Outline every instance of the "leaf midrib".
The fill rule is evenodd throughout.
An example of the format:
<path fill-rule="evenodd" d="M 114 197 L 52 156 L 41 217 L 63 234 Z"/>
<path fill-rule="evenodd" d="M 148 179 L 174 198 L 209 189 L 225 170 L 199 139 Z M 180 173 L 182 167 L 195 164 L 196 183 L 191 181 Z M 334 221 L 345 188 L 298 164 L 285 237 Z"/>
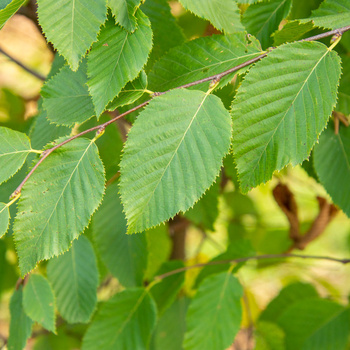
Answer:
<path fill-rule="evenodd" d="M 88 150 L 91 146 L 93 143 L 93 141 L 91 140 L 88 146 L 83 153 L 83 154 L 77 163 L 77 164 L 73 170 L 62 191 L 49 217 L 46 221 L 45 225 L 38 237 L 34 245 L 35 247 L 46 229 L 47 226 L 50 221 L 52 216 L 56 210 L 59 203 L 64 193 L 74 174 Z"/>
<path fill-rule="evenodd" d="M 172 161 L 177 153 L 177 152 L 189 130 L 198 114 L 204 103 L 206 99 L 209 95 L 209 93 L 207 92 L 201 102 L 197 109 L 188 126 L 184 133 L 183 137 L 180 140 L 178 145 L 173 153 L 173 154 L 171 158 L 165 168 L 163 172 L 155 186 L 153 192 L 149 195 L 149 199 L 147 201 L 143 206 L 141 212 L 144 212 L 145 209 L 148 205 L 150 201 L 153 197 L 155 192 L 164 176 Z"/>
<path fill-rule="evenodd" d="M 267 148 L 281 124 L 284 120 L 289 111 L 292 107 L 299 96 L 305 85 L 308 81 L 310 77 L 315 70 L 319 64 L 329 52 L 332 52 L 327 48 L 326 52 L 322 56 L 317 62 L 303 83 L 301 87 L 297 93 L 295 97 L 286 111 L 278 124 L 272 134 L 270 138 L 266 144 L 262 152 L 261 153 L 259 158 L 252 170 L 251 175 L 252 177 L 255 173 L 256 169 L 258 166 L 263 155 L 266 151 Z M 280 169 L 275 169 L 278 170 Z"/>

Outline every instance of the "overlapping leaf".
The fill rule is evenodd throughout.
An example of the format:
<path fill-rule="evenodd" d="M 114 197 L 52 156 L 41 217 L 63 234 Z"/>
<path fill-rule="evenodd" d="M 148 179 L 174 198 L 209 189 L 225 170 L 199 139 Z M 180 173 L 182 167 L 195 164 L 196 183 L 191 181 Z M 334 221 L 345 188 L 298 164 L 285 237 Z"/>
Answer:
<path fill-rule="evenodd" d="M 186 320 L 187 326 L 184 343 L 184 350 L 212 350 L 227 349 L 232 343 L 240 327 L 242 312 L 240 300 L 242 296 L 243 292 L 242 288 L 237 279 L 230 273 L 225 272 L 209 277 L 204 280 L 189 307 Z"/>
<path fill-rule="evenodd" d="M 203 78 L 217 74 L 251 59 L 261 54 L 261 49 L 256 39 L 247 40 L 246 34 L 242 32 L 228 35 L 216 35 L 196 39 L 179 46 L 172 49 L 155 64 L 149 75 L 149 89 L 156 91 L 164 91 Z M 227 84 L 232 79 L 233 74 L 221 79 L 220 86 Z M 204 84 L 206 89 L 208 84 Z"/>
<path fill-rule="evenodd" d="M 260 40 L 261 44 L 264 49 L 272 45 L 273 41 L 271 35 L 278 27 L 282 19 L 286 18 L 291 8 L 292 0 L 270 0 L 272 1 L 258 3 L 250 6 L 248 8 L 244 13 L 242 17 L 242 22 L 246 28 L 249 33 L 256 36 Z"/>
<path fill-rule="evenodd" d="M 300 300 L 285 310 L 281 316 L 277 320 L 277 324 L 285 331 L 286 337 L 285 341 L 287 350 L 293 350 L 298 349 L 305 350 L 314 349 L 323 350 L 332 349 L 343 350 L 347 349 L 349 330 L 349 324 L 350 314 L 349 310 L 340 305 L 325 299 L 318 299 L 317 298 Z"/>
<path fill-rule="evenodd" d="M 52 42 L 54 46 L 62 56 L 64 56 L 71 67 L 75 71 L 78 67 L 81 59 L 94 41 L 96 41 L 100 26 L 104 22 L 106 15 L 106 0 L 96 0 L 89 5 L 83 0 L 38 0 L 38 14 L 39 22 L 43 30 L 48 41 Z"/>
<path fill-rule="evenodd" d="M 274 50 L 264 59 L 253 66 L 241 86 L 232 105 L 233 129 L 233 151 L 235 155 L 242 191 L 246 192 L 250 189 L 270 179 L 274 171 L 281 169 L 288 164 L 297 165 L 307 158 L 320 133 L 324 128 L 336 102 L 337 87 L 340 75 L 340 60 L 338 55 L 320 43 L 302 42 L 283 45 Z"/>
<path fill-rule="evenodd" d="M 25 348 L 27 341 L 31 334 L 33 322 L 26 314 L 23 308 L 23 288 L 21 284 L 18 289 L 13 292 L 10 303 L 10 314 L 11 318 L 8 342 L 7 346 L 9 350 L 21 350 Z"/>
<path fill-rule="evenodd" d="M 92 141 L 85 139 L 77 139 L 62 147 L 48 157 L 45 161 L 35 172 L 23 188 L 20 200 L 18 204 L 18 212 L 14 225 L 15 239 L 19 260 L 19 264 L 22 275 L 27 273 L 36 266 L 37 262 L 44 259 L 48 259 L 65 251 L 71 246 L 71 242 L 79 235 L 88 224 L 91 216 L 101 202 L 104 189 L 104 172 L 102 163 L 98 155 L 97 148 Z"/>
<path fill-rule="evenodd" d="M 48 278 L 52 285 L 56 298 L 57 308 L 62 317 L 70 323 L 83 323 L 88 322 L 96 306 L 97 300 L 97 289 L 99 281 L 96 257 L 92 245 L 85 236 L 81 236 L 78 240 L 74 241 L 70 250 L 64 254 L 49 261 L 47 268 L 47 272 Z"/>
<path fill-rule="evenodd" d="M 311 31 L 314 27 L 312 21 L 302 23 L 299 21 L 291 21 L 287 23 L 286 23 L 281 30 L 276 31 L 272 36 L 273 36 L 274 45 L 277 46 L 287 42 L 290 42 L 298 40 L 304 36 L 307 32 Z"/>
<path fill-rule="evenodd" d="M 347 0 L 326 0 L 322 2 L 320 7 L 314 11 L 312 13 L 309 19 L 303 20 L 306 21 L 311 19 L 315 24 L 317 26 L 325 28 L 336 29 L 345 26 L 349 25 L 350 21 L 350 2 Z"/>
<path fill-rule="evenodd" d="M 91 96 L 89 94 L 87 83 L 87 68 L 86 61 L 83 61 L 80 65 L 79 69 L 75 72 L 70 69 L 68 65 L 61 69 L 55 76 L 45 83 L 41 91 L 41 94 L 43 98 L 43 106 L 47 113 L 48 119 L 58 125 L 72 126 L 76 123 L 82 123 L 91 118 L 95 114 L 94 107 Z"/>
<path fill-rule="evenodd" d="M 0 29 L 4 26 L 8 19 L 12 17 L 24 3 L 26 1 L 24 0 L 14 0 L 10 1 L 8 0 L 3 4 L 5 5 L 0 4 Z"/>
<path fill-rule="evenodd" d="M 129 289 L 117 294 L 101 306 L 95 318 L 94 318 L 83 339 L 82 350 L 93 350 L 97 349 L 112 350 L 120 350 L 131 349 L 146 350 L 156 321 L 156 308 L 153 300 L 145 290 L 140 288 L 136 289 Z"/>
<path fill-rule="evenodd" d="M 113 100 L 120 92 L 127 82 L 134 80 L 139 74 L 146 61 L 152 46 L 152 32 L 148 18 L 139 9 L 136 14 L 138 21 L 138 27 L 132 34 L 115 24 L 114 20 L 110 15 L 99 35 L 99 41 L 93 45 L 91 51 L 88 56 L 88 74 L 89 78 L 88 82 L 89 88 L 95 107 L 96 115 L 99 117 L 109 102 Z"/>
<path fill-rule="evenodd" d="M 336 135 L 334 131 L 333 123 L 321 135 L 319 144 L 315 145 L 314 158 L 314 166 L 319 179 L 321 183 L 329 194 L 336 205 L 337 204 L 350 218 L 350 185 L 348 180 L 350 176 L 350 128 L 348 127 L 341 126 L 338 134 Z"/>
<path fill-rule="evenodd" d="M 338 103 L 336 107 L 336 110 L 346 115 L 350 115 L 350 57 L 346 56 L 341 56 L 342 62 L 342 74 L 339 87 L 338 99 Z"/>
<path fill-rule="evenodd" d="M 141 5 L 141 10 L 150 18 L 153 35 L 153 46 L 147 65 L 147 71 L 152 65 L 172 47 L 182 44 L 184 40 L 184 36 L 174 17 L 171 12 L 171 9 L 167 1 L 161 0 L 148 0 Z"/>
<path fill-rule="evenodd" d="M 223 31 L 227 33 L 231 33 L 243 30 L 245 30 L 240 21 L 240 12 L 236 2 L 233 0 L 180 0 L 181 4 L 188 10 L 192 12 L 198 16 L 209 20 L 216 28 Z"/>
<path fill-rule="evenodd" d="M 23 307 L 27 315 L 34 321 L 39 323 L 45 328 L 50 331 L 55 332 L 56 327 L 55 324 L 55 302 L 53 292 L 49 283 L 46 278 L 41 275 L 36 274 L 32 274 L 30 277 L 23 290 Z"/>
<path fill-rule="evenodd" d="M 0 159 L 1 163 L 0 184 L 7 180 L 17 172 L 23 165 L 29 153 L 32 151 L 29 138 L 24 134 L 4 127 L 0 127 Z"/>
<path fill-rule="evenodd" d="M 117 277 L 121 284 L 127 287 L 141 286 L 147 266 L 147 241 L 144 233 L 137 235 L 126 235 L 126 221 L 121 202 L 120 202 L 117 183 L 114 183 L 108 187 L 103 203 L 94 217 L 93 224 L 93 232 L 95 241 L 102 260 L 114 276 Z"/>
<path fill-rule="evenodd" d="M 107 105 L 107 110 L 113 111 L 119 107 L 131 104 L 141 97 L 145 92 L 147 85 L 147 76 L 145 72 L 141 71 L 140 75 L 136 79 L 131 82 L 127 83 L 127 84 L 118 95 L 112 102 Z"/>
<path fill-rule="evenodd" d="M 111 9 L 112 12 L 115 17 L 117 23 L 118 23 L 128 31 L 132 32 L 136 29 L 137 25 L 137 18 L 135 17 L 135 13 L 141 3 L 141 0 L 108 0 L 108 5 Z"/>
<path fill-rule="evenodd" d="M 231 134 L 231 121 L 228 113 L 219 98 L 199 91 L 190 91 L 181 89 L 172 91 L 151 101 L 149 105 L 139 116 L 129 134 L 121 164 L 121 173 L 120 192 L 128 223 L 128 229 L 129 233 L 138 232 L 157 225 L 173 216 L 180 211 L 185 211 L 191 207 L 214 181 L 219 172 L 224 155 L 228 152 Z"/>
<path fill-rule="evenodd" d="M 9 208 L 5 203 L 0 203 L 0 238 L 7 232 L 9 224 L 10 217 Z"/>

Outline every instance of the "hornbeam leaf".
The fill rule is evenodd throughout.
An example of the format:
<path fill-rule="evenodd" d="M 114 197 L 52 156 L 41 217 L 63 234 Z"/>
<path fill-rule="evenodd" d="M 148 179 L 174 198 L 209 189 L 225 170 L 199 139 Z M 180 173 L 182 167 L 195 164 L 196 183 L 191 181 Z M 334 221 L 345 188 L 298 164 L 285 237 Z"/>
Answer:
<path fill-rule="evenodd" d="M 94 239 L 102 260 L 113 275 L 118 278 L 119 282 L 126 287 L 130 287 L 141 286 L 144 278 L 145 271 L 147 267 L 148 250 L 146 237 L 144 233 L 137 235 L 126 235 L 127 228 L 125 216 L 118 192 L 118 183 L 114 183 L 108 187 L 103 203 L 95 215 L 93 221 L 93 229 Z"/>
<path fill-rule="evenodd" d="M 312 20 L 316 26 L 325 28 L 334 29 L 349 25 L 350 21 L 350 2 L 347 0 L 326 0 L 322 2 L 320 7 L 312 12 L 311 16 L 303 21 L 308 21 Z"/>
<path fill-rule="evenodd" d="M 187 328 L 183 345 L 185 350 L 203 350 L 226 349 L 231 345 L 240 326 L 242 315 L 242 311 L 240 299 L 243 293 L 243 289 L 236 278 L 229 272 L 224 272 L 219 274 L 206 278 L 200 286 L 198 291 L 191 303 L 188 310 L 186 320 Z"/>
<path fill-rule="evenodd" d="M 256 39 L 248 40 L 246 34 L 242 32 L 226 35 L 215 35 L 196 39 L 179 46 L 172 49 L 157 62 L 149 75 L 149 89 L 156 91 L 164 91 L 197 80 L 217 74 L 251 59 L 258 56 L 262 53 L 260 46 Z M 230 81 L 235 73 L 223 78 L 219 86 L 223 86 Z M 204 86 L 207 89 L 208 82 Z"/>
<path fill-rule="evenodd" d="M 60 125 L 71 126 L 76 123 L 80 124 L 91 118 L 95 114 L 91 96 L 89 94 L 87 83 L 87 66 L 84 60 L 80 65 L 79 69 L 75 73 L 70 69 L 68 65 L 61 69 L 53 78 L 46 82 L 41 91 L 41 94 L 43 98 L 43 106 L 47 113 L 47 118 L 56 124 Z"/>
<path fill-rule="evenodd" d="M 50 331 L 55 332 L 55 304 L 54 295 L 51 287 L 49 283 L 46 278 L 41 275 L 36 274 L 32 274 L 23 289 L 23 304 L 24 310 L 29 317 L 34 321 L 39 323 L 45 328 Z"/>
<path fill-rule="evenodd" d="M 233 151 L 235 155 L 242 191 L 246 192 L 250 189 L 270 179 L 274 171 L 281 169 L 290 163 L 294 166 L 300 163 L 307 158 L 320 133 L 324 128 L 336 102 L 337 88 L 341 70 L 339 56 L 322 44 L 317 42 L 302 42 L 283 45 L 274 50 L 265 58 L 252 67 L 239 89 L 232 106 L 233 128 Z"/>
<path fill-rule="evenodd" d="M 314 158 L 314 167 L 320 181 L 334 202 L 336 204 L 341 208 L 348 217 L 350 217 L 350 185 L 348 180 L 350 177 L 350 128 L 348 127 L 340 126 L 339 133 L 336 135 L 334 131 L 333 123 L 321 135 L 319 144 L 315 145 Z"/>
<path fill-rule="evenodd" d="M 279 30 L 272 34 L 272 35 L 274 42 L 274 46 L 277 46 L 287 42 L 290 42 L 295 41 L 301 39 L 304 35 L 305 34 L 313 29 L 314 29 L 314 25 L 312 21 L 302 23 L 298 20 L 294 20 L 296 21 L 291 21 L 285 24 L 281 30 Z"/>
<path fill-rule="evenodd" d="M 7 0 L 4 5 L 0 5 L 0 29 L 4 26 L 8 19 L 9 19 L 17 12 L 20 7 L 24 4 L 25 0 L 15 0 L 11 1 Z"/>
<path fill-rule="evenodd" d="M 0 238 L 7 232 L 9 225 L 10 216 L 9 207 L 4 203 L 0 203 Z"/>
<path fill-rule="evenodd" d="M 218 97 L 206 94 L 200 91 L 180 89 L 172 91 L 151 101 L 147 108 L 140 114 L 129 133 L 121 163 L 121 173 L 120 192 L 128 223 L 128 233 L 139 232 L 157 225 L 173 216 L 180 211 L 186 211 L 202 196 L 205 191 L 212 184 L 219 172 L 224 155 L 228 152 L 231 134 L 231 122 L 229 114 Z"/>
<path fill-rule="evenodd" d="M 287 17 L 291 9 L 292 1 L 290 0 L 270 0 L 272 1 L 254 4 L 248 7 L 248 8 L 244 13 L 242 17 L 242 22 L 246 28 L 249 33 L 256 36 L 260 40 L 261 44 L 264 49 L 272 45 L 273 41 L 271 35 L 276 29 L 277 31 L 279 25 L 282 20 Z"/>
<path fill-rule="evenodd" d="M 137 20 L 135 16 L 135 13 L 143 0 L 108 0 L 108 5 L 116 19 L 117 24 L 118 23 L 129 32 L 133 32 L 137 26 Z"/>
<path fill-rule="evenodd" d="M 237 3 L 233 0 L 180 0 L 180 3 L 188 10 L 192 12 L 196 15 L 200 17 L 204 18 L 208 20 L 218 29 L 227 33 L 231 33 L 239 31 L 244 31 L 244 27 L 242 25 L 240 21 L 240 12 Z"/>
<path fill-rule="evenodd" d="M 0 159 L 1 163 L 0 184 L 7 180 L 15 174 L 23 165 L 29 153 L 32 151 L 29 138 L 24 134 L 20 132 L 9 129 L 10 128 L 0 127 Z"/>
<path fill-rule="evenodd" d="M 91 216 L 101 202 L 104 190 L 104 169 L 98 154 L 96 145 L 91 141 L 86 139 L 76 139 L 60 148 L 48 157 L 38 168 L 24 186 L 18 205 L 18 212 L 14 224 L 14 234 L 19 260 L 19 264 L 22 275 L 24 275 L 34 268 L 40 260 L 47 259 L 60 254 L 69 249 L 73 240 L 77 238 L 89 222 Z"/>
<path fill-rule="evenodd" d="M 285 341 L 286 349 L 291 350 L 299 349 L 306 350 L 316 349 L 319 350 L 326 350 L 331 349 L 344 350 L 348 349 L 349 327 L 350 314 L 349 309 L 330 300 L 317 298 L 309 298 L 307 299 L 299 300 L 286 309 L 279 318 L 274 320 L 284 331 L 286 335 Z"/>
<path fill-rule="evenodd" d="M 126 85 L 119 94 L 113 101 L 109 103 L 106 109 L 112 111 L 119 107 L 131 104 L 141 97 L 145 92 L 147 85 L 147 76 L 145 72 L 141 71 L 140 75 L 134 80 Z"/>
<path fill-rule="evenodd" d="M 138 288 L 136 289 L 128 289 L 116 295 L 102 305 L 95 318 L 94 318 L 83 339 L 82 350 L 93 350 L 97 349 L 112 350 L 123 350 L 128 349 L 147 350 L 149 341 L 156 322 L 156 307 L 154 301 L 144 289 Z"/>
<path fill-rule="evenodd" d="M 28 317 L 23 308 L 23 287 L 21 284 L 18 289 L 19 290 L 15 290 L 11 298 L 10 305 L 10 314 L 11 318 L 8 342 L 7 346 L 9 350 L 21 350 L 25 348 L 27 341 L 31 334 L 32 330 L 33 321 Z"/>
<path fill-rule="evenodd" d="M 106 0 L 97 0 L 88 5 L 85 0 L 38 0 L 38 14 L 39 22 L 43 30 L 48 41 L 50 41 L 62 56 L 64 56 L 74 72 L 78 67 L 81 59 L 94 41 L 96 41 L 100 26 L 104 21 L 106 17 Z"/>
<path fill-rule="evenodd" d="M 91 51 L 88 56 L 88 74 L 89 78 L 88 82 L 89 88 L 95 107 L 96 115 L 99 117 L 109 102 L 113 100 L 120 92 L 127 82 L 134 80 L 137 77 L 147 60 L 148 55 L 152 47 L 152 32 L 148 18 L 139 9 L 136 14 L 138 21 L 138 28 L 131 34 L 116 24 L 114 20 L 110 15 L 101 31 L 98 40 L 92 47 Z"/>
<path fill-rule="evenodd" d="M 57 308 L 62 317 L 70 323 L 84 323 L 88 322 L 96 306 L 97 300 L 97 289 L 99 280 L 98 275 L 98 271 L 96 257 L 92 245 L 85 236 L 81 236 L 78 240 L 74 241 L 70 250 L 64 254 L 49 261 L 47 268 L 47 272 L 48 278 L 52 285 L 56 298 Z"/>

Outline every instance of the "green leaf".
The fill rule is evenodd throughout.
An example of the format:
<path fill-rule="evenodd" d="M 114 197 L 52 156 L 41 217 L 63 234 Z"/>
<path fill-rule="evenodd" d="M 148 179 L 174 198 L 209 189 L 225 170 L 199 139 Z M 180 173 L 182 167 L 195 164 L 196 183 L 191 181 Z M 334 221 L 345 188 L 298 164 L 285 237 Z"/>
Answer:
<path fill-rule="evenodd" d="M 53 292 L 49 283 L 46 278 L 41 275 L 36 274 L 32 274 L 23 289 L 23 307 L 26 313 L 33 321 L 37 322 L 42 325 L 46 329 L 55 333 L 56 326 L 55 325 L 55 301 Z"/>
<path fill-rule="evenodd" d="M 218 29 L 227 33 L 231 33 L 239 31 L 244 31 L 244 27 L 242 25 L 240 21 L 240 11 L 237 4 L 234 0 L 180 0 L 180 3 L 188 10 L 200 17 L 208 20 Z"/>
<path fill-rule="evenodd" d="M 23 165 L 29 153 L 32 151 L 29 138 L 23 133 L 9 129 L 10 128 L 0 127 L 0 158 L 2 166 L 0 176 L 0 184 L 7 180 L 15 174 Z"/>
<path fill-rule="evenodd" d="M 63 136 L 67 136 L 71 133 L 71 129 L 65 126 L 59 126 L 49 122 L 47 118 L 47 112 L 41 108 L 42 100 L 39 100 L 38 106 L 39 110 L 39 113 L 34 122 L 31 131 L 30 136 L 31 142 L 33 147 L 37 149 L 42 149 L 46 145 L 51 142 Z"/>
<path fill-rule="evenodd" d="M 284 343 L 285 339 L 285 335 L 282 329 L 273 323 L 267 322 L 258 322 L 256 326 L 255 335 L 256 343 L 255 350 L 285 350 L 285 346 Z"/>
<path fill-rule="evenodd" d="M 79 63 L 82 58 L 95 40 L 96 41 L 100 26 L 104 21 L 106 17 L 106 0 L 97 0 L 92 3 L 91 6 L 87 6 L 84 0 L 63 0 L 59 1 L 53 0 L 38 0 L 38 16 L 40 25 L 42 28 L 48 41 L 51 42 L 61 55 L 65 57 L 74 72 L 78 69 Z"/>
<path fill-rule="evenodd" d="M 154 302 L 147 292 L 140 288 L 136 289 L 129 289 L 117 294 L 102 305 L 95 318 L 94 318 L 83 339 L 82 350 L 93 350 L 97 349 L 112 350 L 123 350 L 128 349 L 147 350 L 149 341 L 156 322 L 156 307 Z"/>
<path fill-rule="evenodd" d="M 147 76 L 145 72 L 141 71 L 140 75 L 136 79 L 131 82 L 127 83 L 127 84 L 113 101 L 109 103 L 106 109 L 112 111 L 122 106 L 128 105 L 133 103 L 140 98 L 144 94 L 147 87 Z"/>
<path fill-rule="evenodd" d="M 341 56 L 342 62 L 342 74 L 339 86 L 338 101 L 338 103 L 336 107 L 336 110 L 346 115 L 350 115 L 350 57 L 346 56 Z"/>
<path fill-rule="evenodd" d="M 211 276 L 204 280 L 194 298 L 190 304 L 186 319 L 187 327 L 184 343 L 185 350 L 216 350 L 228 348 L 232 343 L 240 327 L 242 313 L 242 309 L 240 299 L 243 294 L 243 290 L 237 279 L 230 273 L 226 272 Z"/>
<path fill-rule="evenodd" d="M 165 263 L 169 258 L 171 253 L 172 247 L 172 242 L 169 235 L 169 229 L 167 225 L 161 225 L 146 231 L 147 247 L 147 256 L 148 254 L 147 269 L 145 275 L 145 279 L 148 280 L 152 279 L 159 269 L 163 263 Z"/>
<path fill-rule="evenodd" d="M 17 0 L 9 1 L 7 0 L 5 4 L 4 5 L 0 5 L 0 28 L 1 30 L 7 21 L 9 19 L 13 16 L 24 3 L 27 0 Z"/>
<path fill-rule="evenodd" d="M 137 24 L 137 19 L 135 16 L 135 14 L 142 1 L 143 0 L 108 0 L 108 5 L 111 10 L 113 15 L 115 16 L 116 22 L 120 24 L 124 28 L 128 31 L 131 32 L 135 31 Z"/>
<path fill-rule="evenodd" d="M 153 350 L 183 350 L 182 343 L 186 328 L 185 319 L 186 314 L 189 302 L 188 298 L 182 298 L 175 301 L 165 312 L 160 318 L 158 322 L 157 327 L 154 333 L 150 348 Z"/>
<path fill-rule="evenodd" d="M 318 297 L 317 291 L 315 289 L 312 285 L 300 282 L 297 282 L 290 284 L 283 289 L 282 289 L 278 296 L 271 301 L 266 308 L 262 312 L 260 316 L 260 320 L 265 321 L 271 322 L 275 322 L 286 309 L 290 306 L 299 301 L 303 299 L 316 298 Z"/>
<path fill-rule="evenodd" d="M 43 106 L 47 113 L 48 119 L 58 125 L 72 126 L 76 123 L 82 123 L 91 118 L 95 114 L 94 107 L 91 96 L 89 94 L 87 83 L 87 68 L 86 61 L 84 60 L 77 71 L 73 72 L 68 65 L 64 67 L 52 78 L 46 82 L 41 91 L 41 94 L 43 98 Z"/>
<path fill-rule="evenodd" d="M 27 341 L 31 334 L 33 322 L 26 314 L 23 308 L 23 288 L 21 284 L 18 289 L 13 292 L 10 303 L 10 318 L 11 316 L 9 335 L 8 342 L 7 346 L 9 350 L 24 350 Z"/>
<path fill-rule="evenodd" d="M 184 36 L 174 17 L 171 12 L 171 9 L 167 1 L 161 0 L 147 0 L 142 4 L 141 9 L 150 19 L 153 33 L 153 46 L 147 65 L 147 72 L 159 58 L 165 54 L 169 49 L 178 45 L 182 44 L 184 40 Z"/>
<path fill-rule="evenodd" d="M 147 108 L 140 114 L 129 133 L 120 167 L 121 171 L 120 193 L 128 222 L 128 229 L 129 233 L 138 232 L 157 225 L 173 216 L 180 211 L 185 211 L 191 207 L 214 181 L 220 170 L 223 156 L 228 152 L 231 134 L 231 121 L 228 113 L 219 98 L 197 91 L 181 90 L 172 91 L 151 101 Z"/>
<path fill-rule="evenodd" d="M 181 289 L 184 284 L 185 280 L 185 271 L 183 271 L 170 276 L 163 279 L 151 288 L 150 293 L 157 304 L 158 314 L 162 315 L 167 308 L 175 301 L 177 295 Z M 183 261 L 177 260 L 173 260 L 164 263 L 157 273 L 156 276 L 184 267 Z"/>
<path fill-rule="evenodd" d="M 71 246 L 71 242 L 76 239 L 88 224 L 91 216 L 101 202 L 104 190 L 104 170 L 95 145 L 92 141 L 82 138 L 73 141 L 61 147 L 47 158 L 43 164 L 35 171 L 23 188 L 18 205 L 18 211 L 14 225 L 14 234 L 19 260 L 19 264 L 22 275 L 24 275 L 34 268 L 39 261 L 61 254 Z"/>
<path fill-rule="evenodd" d="M 274 43 L 274 47 L 282 44 L 288 42 L 296 41 L 302 38 L 303 36 L 314 28 L 313 22 L 311 21 L 304 23 L 300 23 L 300 21 L 295 20 L 297 21 L 291 21 L 285 24 L 281 30 L 279 30 L 272 34 L 273 39 Z"/>
<path fill-rule="evenodd" d="M 139 27 L 131 34 L 116 24 L 113 18 L 110 15 L 104 26 L 99 34 L 98 42 L 93 45 L 88 57 L 88 74 L 89 78 L 88 82 L 89 88 L 95 107 L 96 115 L 99 117 L 109 102 L 115 98 L 126 84 L 126 83 L 135 79 L 139 74 L 147 59 L 152 46 L 152 32 L 148 18 L 139 9 L 136 14 L 137 15 Z"/>
<path fill-rule="evenodd" d="M 4 203 L 0 203 L 0 238 L 4 235 L 5 235 L 7 231 L 9 226 L 10 216 L 9 207 Z"/>
<path fill-rule="evenodd" d="M 315 145 L 314 156 L 314 166 L 319 179 L 321 183 L 331 197 L 334 203 L 338 205 L 343 210 L 346 215 L 350 217 L 350 185 L 348 180 L 350 175 L 350 128 L 340 125 L 339 132 L 336 136 L 332 122 L 329 127 L 322 133 L 319 144 Z"/>
<path fill-rule="evenodd" d="M 118 278 L 121 284 L 127 287 L 140 286 L 142 284 L 147 264 L 147 241 L 144 233 L 137 235 L 126 235 L 126 220 L 120 200 L 118 192 L 118 183 L 114 183 L 107 188 L 103 203 L 94 217 L 93 226 L 94 239 L 102 260 L 113 275 Z"/>
<path fill-rule="evenodd" d="M 248 8 L 244 13 L 242 17 L 242 23 L 246 28 L 249 33 L 256 36 L 260 41 L 263 48 L 265 49 L 273 45 L 273 39 L 271 38 L 271 34 L 278 29 L 279 24 L 283 19 L 287 17 L 291 9 L 292 1 L 290 0 L 271 0 L 271 1 L 254 4 L 248 7 Z"/>
<path fill-rule="evenodd" d="M 47 268 L 47 276 L 53 287 L 56 297 L 57 308 L 62 317 L 70 323 L 85 323 L 89 321 L 96 306 L 97 300 L 97 289 L 99 280 L 96 257 L 92 245 L 85 236 L 81 236 L 78 240 L 74 241 L 70 250 L 62 255 L 49 261 Z"/>
<path fill-rule="evenodd" d="M 337 88 L 341 70 L 339 56 L 322 44 L 317 42 L 297 42 L 280 46 L 274 50 L 265 58 L 252 67 L 239 89 L 232 106 L 233 127 L 233 139 L 232 146 L 237 165 L 242 191 L 246 192 L 252 188 L 270 179 L 275 170 L 280 170 L 288 164 L 297 165 L 307 158 L 320 133 L 324 128 L 336 102 Z"/>
<path fill-rule="evenodd" d="M 316 26 L 325 28 L 334 29 L 349 25 L 350 21 L 350 2 L 347 0 L 325 0 L 318 9 L 314 10 L 309 18 L 304 20 L 305 21 L 312 20 Z"/>
<path fill-rule="evenodd" d="M 285 341 L 287 350 L 293 350 L 297 349 L 304 350 L 325 350 L 332 349 L 343 350 L 347 349 L 349 332 L 350 316 L 349 310 L 340 305 L 325 299 L 314 298 L 301 300 L 289 307 L 277 320 L 278 325 L 285 331 L 286 337 Z"/>
<path fill-rule="evenodd" d="M 247 39 L 246 34 L 242 32 L 228 35 L 215 35 L 196 39 L 179 46 L 172 49 L 156 63 L 149 75 L 149 89 L 156 91 L 165 91 L 178 86 L 220 73 L 260 55 L 262 52 L 256 39 Z M 230 82 L 236 72 L 226 77 L 222 78 L 219 85 L 222 87 Z M 203 89 L 207 89 L 208 83 L 200 85 Z M 195 89 L 200 89 L 197 85 Z"/>
<path fill-rule="evenodd" d="M 249 256 L 253 256 L 256 254 L 254 250 L 250 241 L 243 239 L 236 239 L 233 244 L 230 244 L 225 252 L 213 258 L 210 262 L 222 261 L 226 261 L 235 259 Z M 228 263 L 226 264 L 208 265 L 203 268 L 198 275 L 196 279 L 195 287 L 197 288 L 207 277 L 216 274 L 227 271 L 232 264 Z M 236 269 L 240 268 L 245 263 L 242 263 L 238 265 L 237 264 Z"/>
<path fill-rule="evenodd" d="M 197 203 L 183 215 L 190 220 L 195 224 L 207 230 L 214 231 L 214 224 L 219 214 L 219 210 L 218 208 L 220 187 L 219 182 L 221 181 L 216 181 L 213 185 Z"/>

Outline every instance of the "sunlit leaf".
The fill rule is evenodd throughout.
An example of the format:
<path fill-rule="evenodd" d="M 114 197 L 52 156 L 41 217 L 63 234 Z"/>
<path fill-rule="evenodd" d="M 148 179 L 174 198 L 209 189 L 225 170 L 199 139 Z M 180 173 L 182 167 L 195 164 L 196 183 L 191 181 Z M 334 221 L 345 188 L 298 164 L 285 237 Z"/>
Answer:
<path fill-rule="evenodd" d="M 50 155 L 45 161 L 34 173 L 22 189 L 22 193 L 18 205 L 18 211 L 14 225 L 15 239 L 21 273 L 24 275 L 34 268 L 39 261 L 61 254 L 71 246 L 71 242 L 79 235 L 88 224 L 92 214 L 100 204 L 104 190 L 104 171 L 103 166 L 94 143 L 84 138 L 75 140 L 63 146 L 57 151 Z"/>
<path fill-rule="evenodd" d="M 118 23 L 128 31 L 132 32 L 136 29 L 137 25 L 137 18 L 135 17 L 135 13 L 137 9 L 140 5 L 142 1 L 140 0 L 108 0 L 108 5 L 111 9 L 112 13 L 115 17 L 117 23 Z"/>
<path fill-rule="evenodd" d="M 0 29 L 4 26 L 8 19 L 12 17 L 24 3 L 26 1 L 24 0 L 11 0 L 13 1 L 6 0 L 4 4 L 0 4 Z"/>
<path fill-rule="evenodd" d="M 227 111 L 216 96 L 208 95 L 199 91 L 178 90 L 170 92 L 151 101 L 147 108 L 140 114 L 129 133 L 121 163 L 121 178 L 120 187 L 121 197 L 128 222 L 128 229 L 129 233 L 138 232 L 157 225 L 173 216 L 180 211 L 185 211 L 191 207 L 214 181 L 219 172 L 224 155 L 228 152 L 231 134 L 231 121 Z"/>
<path fill-rule="evenodd" d="M 233 129 L 233 141 L 232 146 L 237 165 L 242 192 L 246 192 L 252 188 L 270 179 L 275 170 L 280 170 L 288 164 L 297 165 L 307 158 L 320 133 L 325 127 L 336 101 L 337 87 L 340 75 L 340 60 L 338 55 L 319 42 L 301 42 L 283 45 L 274 50 L 265 58 L 252 67 L 240 87 L 232 105 Z"/>
<path fill-rule="evenodd" d="M 71 67 L 75 71 L 78 67 L 81 59 L 94 41 L 96 41 L 100 26 L 104 21 L 106 16 L 106 0 L 99 0 L 93 1 L 88 7 L 84 0 L 38 0 L 38 16 L 40 25 L 42 28 L 48 41 L 53 43 L 54 46 L 62 56 L 64 56 Z"/>

